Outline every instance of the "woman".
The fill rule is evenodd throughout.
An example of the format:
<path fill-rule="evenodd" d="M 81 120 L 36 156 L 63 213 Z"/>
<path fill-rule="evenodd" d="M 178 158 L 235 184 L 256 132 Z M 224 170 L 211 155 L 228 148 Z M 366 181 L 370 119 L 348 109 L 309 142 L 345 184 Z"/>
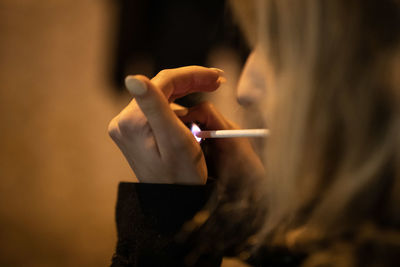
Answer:
<path fill-rule="evenodd" d="M 238 89 L 238 103 L 259 108 L 271 133 L 265 146 L 264 160 L 258 159 L 247 139 L 213 141 L 212 163 L 217 170 L 217 183 L 208 178 L 206 161 L 201 148 L 183 122 L 196 122 L 206 129 L 230 129 L 238 127 L 225 119 L 209 104 L 202 104 L 187 111 L 174 112 L 168 105 L 175 99 L 195 91 L 214 91 L 223 81 L 223 71 L 198 67 L 189 67 L 163 71 L 151 80 L 143 76 L 127 77 L 126 86 L 136 98 L 110 123 L 109 132 L 124 154 L 139 180 L 140 184 L 121 184 L 117 208 L 119 240 L 114 266 L 219 266 L 222 255 L 233 255 L 259 266 L 396 266 L 400 265 L 400 172 L 399 98 L 400 94 L 399 2 L 394 0 L 376 1 L 371 0 L 303 1 L 275 0 L 232 1 L 232 5 L 253 49 L 243 71 Z M 218 194 L 209 194 L 218 183 Z M 195 215 L 207 203 L 206 208 Z"/>

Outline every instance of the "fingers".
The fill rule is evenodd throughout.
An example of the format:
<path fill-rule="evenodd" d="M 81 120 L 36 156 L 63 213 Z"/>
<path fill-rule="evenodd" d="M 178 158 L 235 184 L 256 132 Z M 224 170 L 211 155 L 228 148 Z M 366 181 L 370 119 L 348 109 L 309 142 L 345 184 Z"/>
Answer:
<path fill-rule="evenodd" d="M 135 97 L 135 101 L 140 108 L 141 109 L 131 113 L 135 113 L 142 112 L 148 123 L 157 142 L 160 154 L 163 156 L 163 149 L 171 142 L 171 137 L 175 135 L 180 126 L 178 123 L 180 123 L 175 114 L 170 107 L 169 104 L 162 91 L 157 88 L 147 77 L 140 75 L 128 76 L 125 81 L 128 91 Z M 129 120 L 126 122 L 132 124 Z M 132 103 L 129 105 L 133 105 L 136 103 Z"/>
<path fill-rule="evenodd" d="M 176 116 L 188 115 L 188 110 L 184 108 L 170 105 L 172 99 L 194 92 L 203 91 L 211 91 L 217 89 L 223 80 L 221 76 L 222 71 L 214 69 L 193 66 L 184 68 L 163 71 L 151 80 L 144 76 L 139 75 L 126 77 L 126 88 L 134 97 L 130 104 L 110 123 L 109 130 L 110 135 L 117 144 L 127 159 L 133 170 L 142 181 L 161 181 L 166 182 L 177 181 L 181 183 L 205 183 L 207 176 L 207 169 L 205 165 L 204 154 L 190 131 Z"/>
<path fill-rule="evenodd" d="M 188 114 L 180 117 L 181 120 L 186 123 L 194 122 L 202 125 L 204 129 L 211 130 L 239 129 L 239 127 L 234 123 L 228 120 L 218 111 L 214 107 L 210 102 L 204 102 L 200 104 L 189 109 Z"/>
<path fill-rule="evenodd" d="M 177 116 L 183 116 L 187 115 L 188 111 L 188 108 L 185 107 L 175 103 L 172 103 L 171 102 L 170 107 L 174 112 Z"/>
<path fill-rule="evenodd" d="M 165 95 L 170 102 L 191 93 L 198 92 L 210 92 L 215 90 L 219 87 L 221 83 L 225 82 L 225 78 L 223 76 L 224 71 L 214 68 L 208 68 L 197 66 L 187 66 L 189 67 L 184 67 L 173 69 L 164 70 L 158 73 L 152 80 L 152 81 Z"/>
<path fill-rule="evenodd" d="M 182 143 L 183 140 L 178 140 L 178 136 L 185 136 L 184 131 L 187 130 L 171 108 L 169 106 L 169 101 L 192 92 L 207 91 L 216 90 L 224 79 L 221 76 L 223 72 L 217 69 L 213 69 L 197 66 L 189 66 L 180 68 L 162 71 L 150 81 L 147 77 L 140 75 L 132 76 L 128 76 L 125 81 L 127 89 L 136 99 L 129 105 L 131 106 L 137 103 L 143 113 L 149 124 L 156 141 L 161 157 L 165 157 L 171 149 L 172 145 Z M 126 121 L 129 125 L 129 120 Z"/>
<path fill-rule="evenodd" d="M 207 153 L 209 168 L 211 165 L 211 172 L 215 171 L 212 168 L 218 168 L 217 172 L 218 176 L 231 177 L 237 177 L 249 175 L 249 173 L 258 173 L 254 176 L 260 177 L 259 173 L 263 173 L 263 167 L 261 162 L 257 155 L 256 155 L 248 138 L 228 138 L 224 139 L 211 139 L 206 143 L 202 143 L 207 145 L 205 149 L 211 153 Z M 220 130 L 239 129 L 239 126 L 225 118 L 221 113 L 216 110 L 212 104 L 208 102 L 204 102 L 194 107 L 190 108 L 187 115 L 179 117 L 184 123 L 194 122 L 200 124 L 203 130 Z"/>

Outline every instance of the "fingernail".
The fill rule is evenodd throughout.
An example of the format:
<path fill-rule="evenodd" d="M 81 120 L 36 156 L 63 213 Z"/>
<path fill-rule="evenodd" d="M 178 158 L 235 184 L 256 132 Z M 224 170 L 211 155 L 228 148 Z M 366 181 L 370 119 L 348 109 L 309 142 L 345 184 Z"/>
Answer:
<path fill-rule="evenodd" d="M 218 80 L 219 83 L 222 84 L 226 83 L 227 81 L 228 80 L 224 77 L 219 77 Z"/>
<path fill-rule="evenodd" d="M 218 75 L 223 76 L 225 72 L 221 69 L 217 68 L 210 68 L 210 70 L 212 70 L 218 73 Z"/>
<path fill-rule="evenodd" d="M 144 95 L 147 91 L 147 87 L 145 83 L 142 81 L 138 79 L 133 76 L 127 76 L 125 80 L 125 84 L 128 91 L 134 96 L 140 96 Z"/>

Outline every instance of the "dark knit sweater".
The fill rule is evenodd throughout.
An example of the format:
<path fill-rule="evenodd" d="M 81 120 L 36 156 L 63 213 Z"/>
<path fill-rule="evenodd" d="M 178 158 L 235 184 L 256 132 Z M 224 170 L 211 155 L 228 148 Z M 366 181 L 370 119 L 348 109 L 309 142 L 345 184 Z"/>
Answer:
<path fill-rule="evenodd" d="M 195 214 L 203 208 L 208 201 L 214 188 L 213 183 L 202 186 L 191 186 L 183 185 L 128 183 L 122 182 L 119 186 L 116 210 L 116 218 L 118 237 L 118 241 L 111 267 L 125 267 L 132 266 L 136 267 L 181 266 L 220 266 L 225 252 L 216 250 L 202 254 L 195 262 L 188 260 L 188 255 L 196 245 L 196 241 L 189 238 L 185 239 L 178 239 L 177 235 L 181 232 L 183 224 L 191 219 Z M 258 254 L 249 258 L 249 263 L 254 266 L 299 266 L 302 257 L 294 256 L 282 251 L 278 252 L 260 250 Z"/>

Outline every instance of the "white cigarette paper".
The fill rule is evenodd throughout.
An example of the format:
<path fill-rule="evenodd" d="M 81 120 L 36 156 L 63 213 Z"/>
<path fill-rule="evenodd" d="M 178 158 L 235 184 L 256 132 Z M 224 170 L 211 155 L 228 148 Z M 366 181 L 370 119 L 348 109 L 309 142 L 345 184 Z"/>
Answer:
<path fill-rule="evenodd" d="M 249 137 L 266 137 L 270 134 L 268 129 L 239 129 L 237 130 L 225 130 L 203 131 L 196 131 L 192 133 L 196 136 L 196 137 L 204 139 L 205 138 L 228 138 Z"/>

